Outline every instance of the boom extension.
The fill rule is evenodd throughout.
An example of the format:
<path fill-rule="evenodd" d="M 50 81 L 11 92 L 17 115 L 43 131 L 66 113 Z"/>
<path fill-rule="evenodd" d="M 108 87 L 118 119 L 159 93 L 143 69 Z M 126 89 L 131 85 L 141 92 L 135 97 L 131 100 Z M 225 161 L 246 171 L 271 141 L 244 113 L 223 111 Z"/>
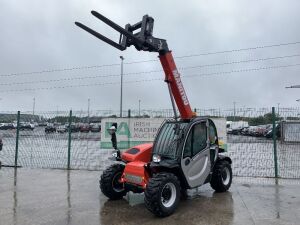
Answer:
<path fill-rule="evenodd" d="M 110 39 L 90 28 L 79 22 L 74 23 L 81 28 L 94 36 L 119 50 L 124 51 L 128 47 L 132 45 L 139 51 L 159 52 L 159 56 L 163 69 L 165 73 L 165 82 L 167 82 L 170 90 L 171 99 L 172 103 L 174 98 L 182 119 L 184 120 L 189 119 L 195 116 L 191 108 L 178 72 L 171 52 L 168 48 L 166 40 L 153 37 L 152 35 L 153 33 L 154 19 L 148 15 L 144 15 L 141 21 L 133 25 L 128 24 L 123 28 L 99 13 L 95 11 L 91 11 L 92 15 L 93 15 L 112 28 L 120 33 L 120 38 L 118 43 Z M 176 119 L 176 113 L 174 113 L 175 117 Z M 138 30 L 139 32 L 133 33 Z M 175 108 L 173 112 L 176 112 Z"/>
<path fill-rule="evenodd" d="M 100 20 L 120 33 L 119 43 L 115 42 L 110 39 L 79 22 L 75 22 L 76 25 L 98 38 L 103 41 L 122 51 L 134 44 L 136 49 L 140 51 L 140 50 L 152 52 L 157 52 L 168 51 L 168 47 L 166 41 L 167 40 L 156 38 L 152 36 L 154 22 L 154 18 L 147 16 L 149 15 L 144 15 L 142 21 L 139 22 L 133 25 L 127 24 L 125 27 L 125 29 L 115 23 L 99 13 L 95 11 L 91 11 L 92 14 Z M 141 30 L 134 34 L 133 32 L 139 29 Z"/>
<path fill-rule="evenodd" d="M 165 82 L 166 82 L 170 85 L 172 94 L 174 98 L 179 111 L 182 119 L 190 119 L 195 116 L 195 114 L 191 109 L 189 102 L 182 83 L 181 80 L 180 75 L 176 67 L 171 51 L 159 56 L 159 58 L 165 73 Z"/>

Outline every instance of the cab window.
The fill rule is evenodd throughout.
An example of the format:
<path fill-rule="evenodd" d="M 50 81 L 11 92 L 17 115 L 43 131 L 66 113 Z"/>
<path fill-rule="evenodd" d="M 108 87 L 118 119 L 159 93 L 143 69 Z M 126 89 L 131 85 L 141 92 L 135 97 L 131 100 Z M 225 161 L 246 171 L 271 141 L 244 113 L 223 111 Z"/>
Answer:
<path fill-rule="evenodd" d="M 183 157 L 192 157 L 194 156 L 203 150 L 207 147 L 207 135 L 206 122 L 201 122 L 201 123 L 194 125 L 190 131 L 190 132 L 188 135 L 187 142 L 186 140 Z"/>
<path fill-rule="evenodd" d="M 213 121 L 209 121 L 209 138 L 210 144 L 217 144 L 217 132 L 215 127 L 213 123 L 211 122 Z"/>

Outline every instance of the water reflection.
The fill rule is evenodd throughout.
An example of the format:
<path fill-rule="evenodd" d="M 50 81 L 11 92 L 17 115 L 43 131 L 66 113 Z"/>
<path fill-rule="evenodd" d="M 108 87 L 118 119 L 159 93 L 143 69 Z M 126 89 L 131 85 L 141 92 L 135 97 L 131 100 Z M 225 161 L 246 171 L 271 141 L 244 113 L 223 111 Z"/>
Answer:
<path fill-rule="evenodd" d="M 123 224 L 128 224 L 186 224 L 187 218 L 190 224 L 218 224 L 227 225 L 232 224 L 234 213 L 234 201 L 230 192 L 222 193 L 215 193 L 211 191 L 205 191 L 197 194 L 190 199 L 185 200 L 181 200 L 179 206 L 174 214 L 166 218 L 157 218 L 146 209 L 143 203 L 143 195 L 136 195 L 132 194 L 123 199 L 124 200 L 112 201 L 108 200 L 104 205 L 100 212 L 101 216 L 101 224 L 108 225 L 119 224 L 121 220 Z M 216 211 L 218 212 L 218 216 L 216 216 Z"/>
<path fill-rule="evenodd" d="M 18 224 L 17 223 L 17 209 L 18 205 L 17 190 L 17 173 L 18 169 L 16 168 L 14 168 L 14 179 L 13 194 L 13 219 L 14 225 Z"/>
<path fill-rule="evenodd" d="M 71 196 L 71 183 L 70 174 L 70 170 L 67 170 L 67 223 L 68 225 L 71 224 L 72 215 L 72 211 Z"/>
<path fill-rule="evenodd" d="M 98 177 L 97 172 L 50 170 L 7 169 L 5 176 L 1 176 L 0 188 L 1 200 L 0 224 L 38 224 L 42 222 L 46 225 L 59 224 L 157 224 L 188 224 L 208 224 L 253 224 L 256 219 L 267 218 L 270 223 L 276 221 L 280 223 L 286 221 L 296 224 L 299 219 L 298 209 L 299 205 L 299 181 L 279 179 L 277 184 L 276 179 L 240 178 L 235 177 L 234 184 L 230 191 L 225 193 L 216 193 L 207 185 L 195 190 L 189 191 L 189 199 L 180 201 L 179 207 L 174 214 L 167 218 L 156 218 L 144 207 L 144 194 L 129 194 L 124 199 L 116 201 L 109 201 L 101 192 L 98 187 Z"/>
<path fill-rule="evenodd" d="M 276 214 L 276 218 L 279 219 L 280 217 L 280 204 L 281 200 L 280 202 L 279 190 L 278 179 L 275 179 L 275 194 L 274 192 L 275 198 Z"/>

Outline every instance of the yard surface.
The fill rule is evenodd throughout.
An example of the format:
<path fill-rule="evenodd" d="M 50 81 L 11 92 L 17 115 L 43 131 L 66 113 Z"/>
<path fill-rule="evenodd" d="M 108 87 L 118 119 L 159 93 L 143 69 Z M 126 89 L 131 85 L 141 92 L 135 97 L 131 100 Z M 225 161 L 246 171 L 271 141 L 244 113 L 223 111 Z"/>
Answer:
<path fill-rule="evenodd" d="M 225 193 L 214 193 L 208 184 L 196 190 L 189 191 L 189 199 L 181 201 L 176 212 L 169 217 L 161 219 L 152 215 L 143 205 L 143 195 L 129 194 L 123 200 L 115 201 L 109 201 L 101 192 L 98 185 L 100 172 L 96 171 L 78 170 L 30 169 L 20 168 L 16 170 L 12 168 L 1 168 L 0 173 L 0 225 L 37 225 L 63 225 L 72 224 L 76 225 L 113 224 L 198 224 L 212 225 L 217 224 L 221 225 L 238 224 L 299 224 L 300 218 L 300 180 L 290 180 L 284 179 L 278 180 L 277 185 L 275 179 L 259 178 L 245 178 L 235 177 L 230 191 Z"/>

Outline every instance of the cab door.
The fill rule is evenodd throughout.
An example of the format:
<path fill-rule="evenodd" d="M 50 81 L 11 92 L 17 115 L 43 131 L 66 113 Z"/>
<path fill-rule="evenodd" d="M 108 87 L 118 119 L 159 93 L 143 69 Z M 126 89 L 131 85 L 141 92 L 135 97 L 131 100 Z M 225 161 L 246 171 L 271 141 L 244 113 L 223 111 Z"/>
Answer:
<path fill-rule="evenodd" d="M 183 151 L 181 163 L 182 170 L 190 187 L 192 188 L 203 185 L 210 172 L 211 168 L 210 150 L 208 136 L 208 121 L 204 120 L 196 123 L 191 126 L 189 130 L 183 147 Z"/>

